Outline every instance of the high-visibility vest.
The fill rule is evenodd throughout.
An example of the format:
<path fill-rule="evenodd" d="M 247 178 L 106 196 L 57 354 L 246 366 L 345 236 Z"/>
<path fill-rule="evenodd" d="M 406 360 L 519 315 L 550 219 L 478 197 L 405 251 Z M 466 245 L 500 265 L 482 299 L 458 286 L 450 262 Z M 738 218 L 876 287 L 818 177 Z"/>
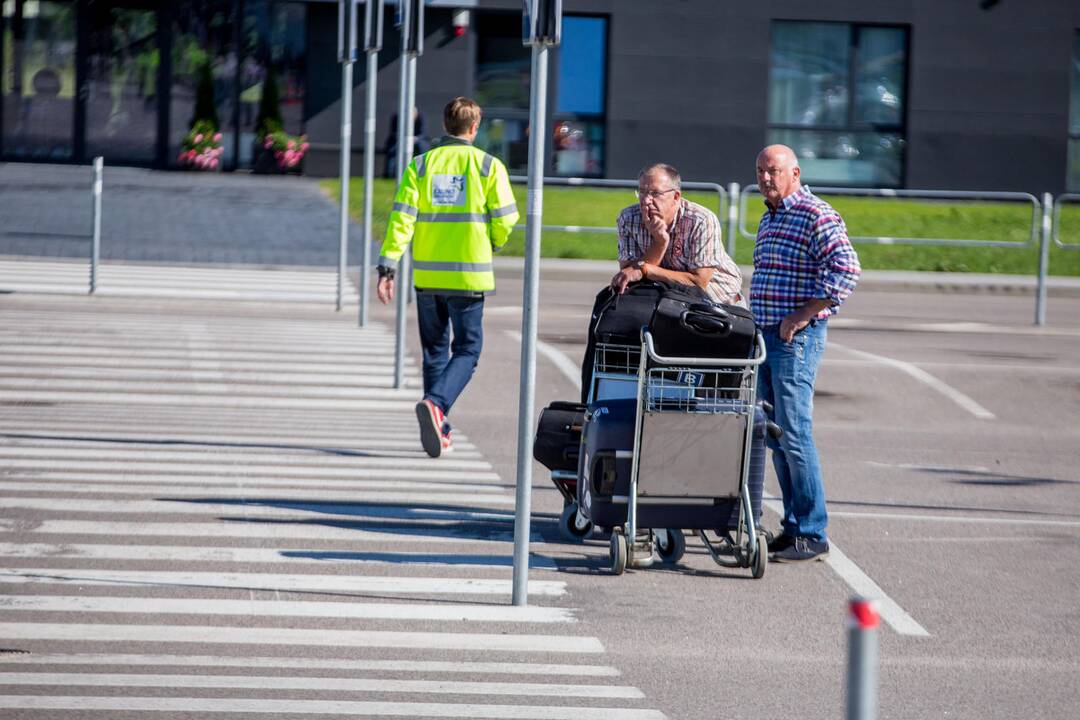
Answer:
<path fill-rule="evenodd" d="M 411 240 L 413 247 L 413 284 L 419 289 L 466 292 L 485 292 L 496 288 L 491 256 L 504 246 L 519 216 L 505 166 L 496 158 L 460 139 L 451 138 L 442 145 L 414 158 L 406 170 L 399 185 L 379 259 L 379 265 L 395 268 Z"/>

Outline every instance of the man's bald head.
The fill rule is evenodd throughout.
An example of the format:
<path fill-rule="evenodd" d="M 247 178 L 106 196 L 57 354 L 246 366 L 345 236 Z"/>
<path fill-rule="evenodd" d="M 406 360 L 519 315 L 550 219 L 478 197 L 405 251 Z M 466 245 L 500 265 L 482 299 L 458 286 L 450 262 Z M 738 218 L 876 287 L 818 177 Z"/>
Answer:
<path fill-rule="evenodd" d="M 775 209 L 783 199 L 796 192 L 801 188 L 801 172 L 796 155 L 790 147 L 780 144 L 766 146 L 757 156 L 756 166 L 758 185 L 768 205 Z"/>

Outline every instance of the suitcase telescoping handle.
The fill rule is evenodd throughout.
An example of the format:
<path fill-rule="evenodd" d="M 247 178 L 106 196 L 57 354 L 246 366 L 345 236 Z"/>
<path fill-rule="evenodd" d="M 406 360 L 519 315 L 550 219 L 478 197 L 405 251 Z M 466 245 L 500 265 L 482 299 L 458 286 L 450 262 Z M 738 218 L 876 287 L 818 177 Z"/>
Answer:
<path fill-rule="evenodd" d="M 729 335 L 732 329 L 731 315 L 723 309 L 713 305 L 702 303 L 696 303 L 691 305 L 680 314 L 680 325 L 685 329 L 698 334 L 721 337 L 725 337 Z"/>

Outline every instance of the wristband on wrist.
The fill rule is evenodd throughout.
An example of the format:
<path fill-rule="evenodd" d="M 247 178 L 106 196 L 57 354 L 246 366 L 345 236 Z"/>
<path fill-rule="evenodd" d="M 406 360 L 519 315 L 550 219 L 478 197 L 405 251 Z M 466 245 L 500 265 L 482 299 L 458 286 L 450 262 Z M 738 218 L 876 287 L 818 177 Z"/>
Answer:
<path fill-rule="evenodd" d="M 380 265 L 376 267 L 377 269 L 379 279 L 386 278 L 390 280 L 394 280 L 395 276 L 395 269 Z"/>

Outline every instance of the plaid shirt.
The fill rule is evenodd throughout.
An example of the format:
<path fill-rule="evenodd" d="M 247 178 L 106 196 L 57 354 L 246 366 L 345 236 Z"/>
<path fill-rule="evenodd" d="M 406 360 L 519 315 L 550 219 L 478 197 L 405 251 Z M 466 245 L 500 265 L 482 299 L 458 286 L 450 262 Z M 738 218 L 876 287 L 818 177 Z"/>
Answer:
<path fill-rule="evenodd" d="M 756 321 L 762 326 L 775 325 L 810 299 L 829 299 L 835 304 L 819 313 L 816 318 L 823 319 L 836 313 L 839 306 L 855 288 L 861 269 L 857 255 L 849 240 L 843 219 L 829 204 L 813 195 L 807 186 L 802 186 L 799 191 L 783 199 L 778 210 L 767 209 L 759 225 L 753 257 L 754 269 L 751 281 L 750 302 Z"/>
<path fill-rule="evenodd" d="M 660 264 L 663 269 L 687 272 L 710 266 L 715 269 L 706 290 L 715 301 L 733 303 L 742 287 L 742 275 L 737 265 L 724 250 L 721 240 L 721 226 L 715 214 L 701 205 L 682 199 L 669 232 L 671 239 Z M 642 259 L 652 241 L 651 235 L 642 221 L 640 204 L 635 204 L 622 210 L 618 218 L 618 259 L 622 262 Z"/>

